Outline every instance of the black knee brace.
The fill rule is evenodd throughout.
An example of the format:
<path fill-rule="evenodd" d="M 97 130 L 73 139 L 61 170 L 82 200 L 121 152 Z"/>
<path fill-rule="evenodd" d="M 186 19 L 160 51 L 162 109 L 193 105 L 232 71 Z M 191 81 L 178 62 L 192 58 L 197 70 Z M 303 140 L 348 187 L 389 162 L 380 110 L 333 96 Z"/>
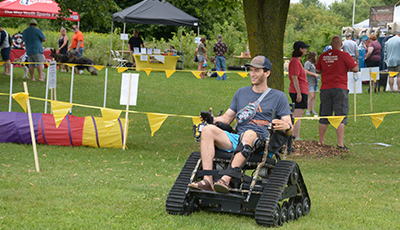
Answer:
<path fill-rule="evenodd" d="M 250 145 L 246 144 L 247 145 L 244 145 L 242 150 L 241 152 L 244 157 L 247 158 L 253 153 L 253 149 Z"/>

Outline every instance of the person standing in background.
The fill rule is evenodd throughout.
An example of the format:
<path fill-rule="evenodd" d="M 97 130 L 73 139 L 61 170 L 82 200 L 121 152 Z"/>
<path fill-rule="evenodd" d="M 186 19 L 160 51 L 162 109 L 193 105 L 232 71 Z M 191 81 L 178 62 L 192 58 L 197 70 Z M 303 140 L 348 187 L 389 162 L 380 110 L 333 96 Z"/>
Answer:
<path fill-rule="evenodd" d="M 226 71 L 226 64 L 225 53 L 229 52 L 228 51 L 228 49 L 226 43 L 222 41 L 222 35 L 218 35 L 218 41 L 214 44 L 213 49 L 213 53 L 214 51 L 216 56 L 215 59 L 215 63 L 217 71 Z M 227 80 L 227 76 L 225 72 L 222 77 L 223 80 Z M 221 78 L 218 74 L 217 79 L 217 80 L 221 80 Z"/>
<path fill-rule="evenodd" d="M 66 30 L 65 28 L 61 28 L 60 33 L 62 34 L 59 36 L 58 45 L 58 50 L 60 54 L 67 54 L 68 52 L 68 43 L 69 39 L 67 35 L 66 34 Z M 65 72 L 65 65 L 62 65 L 62 72 Z"/>
<path fill-rule="evenodd" d="M 353 72 L 358 72 L 359 68 L 358 63 L 346 52 L 340 50 L 342 46 L 342 40 L 340 36 L 333 36 L 331 43 L 332 49 L 320 55 L 316 65 L 316 73 L 321 73 L 320 109 L 319 114 L 321 116 L 333 116 L 333 112 L 335 116 L 345 116 L 336 130 L 338 148 L 342 150 L 350 150 L 344 144 L 344 136 L 345 126 L 347 123 L 347 117 L 349 110 L 348 87 L 347 83 L 348 81 L 347 73 L 349 70 Z M 319 138 L 321 144 L 325 144 L 324 140 L 328 127 L 329 121 L 326 117 L 319 120 Z"/>
<path fill-rule="evenodd" d="M 317 115 L 317 112 L 314 110 L 315 106 L 316 95 L 318 91 L 318 84 L 319 76 L 320 75 L 316 74 L 315 66 L 317 59 L 317 54 L 315 51 L 311 51 L 308 55 L 307 60 L 305 63 L 304 68 L 305 71 L 307 76 L 307 80 L 309 84 L 308 104 L 308 108 L 305 114 L 305 115 L 309 115 L 314 114 L 312 115 Z"/>
<path fill-rule="evenodd" d="M 359 61 L 359 54 L 358 47 L 356 42 L 352 40 L 352 35 L 353 34 L 349 33 L 346 35 L 346 39 L 343 43 L 342 50 L 348 53 L 349 53 L 352 58 L 358 63 Z"/>
<path fill-rule="evenodd" d="M 6 30 L 3 29 L 0 24 L 0 44 L 2 60 L 5 62 L 4 65 L 4 75 L 10 75 L 11 68 L 10 55 L 11 49 L 11 45 L 9 41 L 9 35 Z"/>
<path fill-rule="evenodd" d="M 35 19 L 31 19 L 33 20 L 30 20 L 30 27 L 29 27 L 23 31 L 23 36 L 25 44 L 26 49 L 26 53 L 28 56 L 28 62 L 40 62 L 40 63 L 44 62 L 43 57 L 43 47 L 42 42 L 46 41 L 46 38 L 41 30 L 37 28 L 37 22 Z M 29 71 L 31 78 L 32 81 L 35 81 L 34 74 L 34 69 L 36 65 L 38 71 L 39 77 L 38 81 L 44 81 L 43 74 L 43 64 L 29 64 Z"/>
<path fill-rule="evenodd" d="M 370 43 L 368 46 L 366 53 L 365 59 L 365 63 L 367 66 L 368 67 L 378 67 L 380 66 L 381 54 L 380 56 L 381 50 L 381 45 L 378 41 L 377 37 L 375 34 L 371 34 L 369 37 Z M 376 92 L 375 83 L 373 80 L 373 87 L 375 92 Z"/>
<path fill-rule="evenodd" d="M 289 77 L 290 81 L 289 90 L 289 94 L 292 100 L 292 103 L 295 103 L 295 107 L 293 115 L 295 118 L 302 117 L 306 108 L 307 108 L 309 85 L 307 81 L 306 73 L 300 60 L 302 56 L 306 55 L 308 46 L 302 41 L 296 41 L 293 46 L 294 51 L 292 53 L 292 57 L 289 64 Z M 300 140 L 300 134 L 301 120 L 299 119 L 295 124 L 293 131 L 293 135 L 295 136 L 295 140 Z"/>
<path fill-rule="evenodd" d="M 396 35 L 391 38 L 385 44 L 386 63 L 390 71 L 396 72 L 400 72 L 400 30 L 398 31 L 397 31 Z M 389 84 L 391 92 L 394 93 L 394 77 L 390 77 L 389 80 Z M 400 94 L 400 74 L 397 74 L 397 92 L 399 92 Z"/>
<path fill-rule="evenodd" d="M 205 78 L 206 62 L 208 61 L 207 56 L 206 42 L 206 38 L 204 37 L 202 37 L 195 51 L 195 55 L 197 55 L 198 63 L 198 70 L 201 71 L 202 71 L 200 75 L 201 79 L 203 79 Z"/>
<path fill-rule="evenodd" d="M 132 59 L 133 66 L 135 66 L 135 61 L 133 56 L 134 50 L 134 48 L 139 48 L 139 53 L 140 51 L 140 47 L 144 48 L 145 46 L 143 41 L 141 37 L 139 37 L 139 34 L 137 30 L 134 30 L 133 35 L 129 40 L 128 43 L 128 48 L 130 52 L 130 55 Z"/>
<path fill-rule="evenodd" d="M 70 48 L 72 48 L 72 51 L 78 58 L 82 58 L 83 53 L 84 49 L 84 37 L 82 32 L 80 31 L 78 26 L 76 25 L 73 26 L 74 35 L 72 36 Z M 83 70 L 79 70 L 79 74 L 83 74 Z"/>

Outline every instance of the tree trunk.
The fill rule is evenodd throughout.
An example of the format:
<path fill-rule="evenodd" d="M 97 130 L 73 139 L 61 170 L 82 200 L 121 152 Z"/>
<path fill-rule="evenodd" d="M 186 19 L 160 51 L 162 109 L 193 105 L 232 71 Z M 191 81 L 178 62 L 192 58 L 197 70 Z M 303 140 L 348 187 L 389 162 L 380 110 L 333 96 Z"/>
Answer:
<path fill-rule="evenodd" d="M 284 35 L 287 16 L 290 4 L 290 0 L 243 0 L 244 12 L 247 29 L 250 53 L 252 57 L 259 55 L 265 56 L 271 61 L 272 65 L 271 75 L 268 79 L 268 85 L 272 88 L 284 91 L 283 54 Z"/>

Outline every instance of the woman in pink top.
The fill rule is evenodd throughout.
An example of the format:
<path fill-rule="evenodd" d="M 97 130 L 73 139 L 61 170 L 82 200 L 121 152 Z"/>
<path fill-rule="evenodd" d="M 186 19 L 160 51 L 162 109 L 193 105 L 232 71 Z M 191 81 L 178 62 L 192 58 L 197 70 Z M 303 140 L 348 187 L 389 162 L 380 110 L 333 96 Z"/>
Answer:
<path fill-rule="evenodd" d="M 293 46 L 294 51 L 292 52 L 292 56 L 291 60 L 289 64 L 289 80 L 290 78 L 289 94 L 292 100 L 292 103 L 295 103 L 295 108 L 293 116 L 295 117 L 302 117 L 305 109 L 307 109 L 308 103 L 307 105 L 308 97 L 309 85 L 307 79 L 306 74 L 300 59 L 302 56 L 306 55 L 308 46 L 302 41 L 296 41 Z M 295 136 L 295 140 L 300 140 L 300 134 L 301 120 L 298 120 L 295 124 L 293 131 L 293 135 Z"/>

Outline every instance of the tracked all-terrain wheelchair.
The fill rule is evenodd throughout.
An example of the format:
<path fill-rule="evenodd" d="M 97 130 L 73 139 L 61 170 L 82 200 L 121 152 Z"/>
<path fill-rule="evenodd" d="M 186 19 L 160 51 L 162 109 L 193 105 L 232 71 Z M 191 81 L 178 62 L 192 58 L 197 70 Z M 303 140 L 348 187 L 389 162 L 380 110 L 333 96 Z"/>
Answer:
<path fill-rule="evenodd" d="M 232 153 L 227 153 L 216 148 L 214 162 L 213 170 L 203 170 L 200 152 L 194 152 L 190 155 L 182 169 L 170 191 L 166 201 L 166 209 L 169 214 L 188 215 L 195 211 L 203 209 L 220 212 L 224 212 L 255 216 L 257 224 L 265 226 L 279 226 L 288 221 L 293 221 L 301 217 L 306 215 L 310 212 L 311 202 L 299 165 L 295 161 L 281 160 L 281 156 L 289 155 L 291 150 L 292 137 L 274 130 L 271 124 L 269 128 L 270 134 L 266 142 L 266 147 L 263 154 L 253 154 L 249 156 L 243 164 L 240 171 L 237 176 L 234 176 L 231 182 L 231 189 L 229 193 L 220 193 L 212 191 L 200 190 L 196 190 L 188 187 L 188 184 L 202 180 L 204 175 L 213 175 L 214 182 L 221 178 L 228 167 L 232 157 Z M 268 151 L 274 153 L 274 158 L 268 157 Z"/>

